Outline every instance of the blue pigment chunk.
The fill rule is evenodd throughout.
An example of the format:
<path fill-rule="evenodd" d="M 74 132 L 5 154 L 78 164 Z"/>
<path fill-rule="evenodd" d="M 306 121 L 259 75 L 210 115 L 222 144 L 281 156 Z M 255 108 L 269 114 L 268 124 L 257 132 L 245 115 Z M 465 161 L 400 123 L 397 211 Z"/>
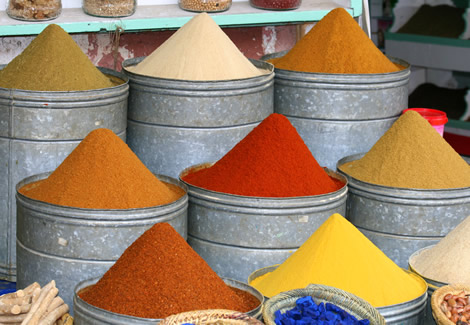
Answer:
<path fill-rule="evenodd" d="M 278 325 L 369 325 L 370 321 L 367 319 L 359 320 L 355 317 L 336 305 L 329 303 L 324 304 L 323 302 L 317 305 L 313 300 L 311 296 L 306 296 L 297 299 L 295 307 L 289 310 L 287 310 L 283 313 L 279 310 L 275 312 L 275 323 Z"/>

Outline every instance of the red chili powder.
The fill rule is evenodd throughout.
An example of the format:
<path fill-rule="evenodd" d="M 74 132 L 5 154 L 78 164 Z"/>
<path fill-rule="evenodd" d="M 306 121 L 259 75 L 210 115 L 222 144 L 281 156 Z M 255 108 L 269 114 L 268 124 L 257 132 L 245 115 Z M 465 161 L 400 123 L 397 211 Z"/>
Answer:
<path fill-rule="evenodd" d="M 288 197 L 307 196 L 323 194 L 335 191 L 342 187 L 343 183 L 330 177 L 315 159 L 296 130 L 285 116 L 274 113 L 269 116 L 256 127 L 229 152 L 211 167 L 194 171 L 182 177 L 184 181 L 193 185 L 214 191 L 245 196 L 268 197 Z"/>
<path fill-rule="evenodd" d="M 226 309 L 247 312 L 260 305 L 260 300 L 244 291 L 232 290 L 186 242 L 168 223 L 157 223 L 138 238 L 133 244 L 129 246 L 115 263 L 96 284 L 81 291 L 79 295 L 83 300 L 94 306 L 117 313 L 145 318 L 163 318 L 173 314 L 193 310 L 216 309 Z"/>
<path fill-rule="evenodd" d="M 18 191 L 24 195 L 33 199 L 58 205 L 82 208 L 99 209 L 127 209 L 151 207 L 170 203 L 180 198 L 184 193 L 183 189 L 175 185 L 162 182 L 148 169 L 122 140 L 110 130 L 105 128 L 100 128 L 90 132 L 48 178 L 24 186 Z"/>

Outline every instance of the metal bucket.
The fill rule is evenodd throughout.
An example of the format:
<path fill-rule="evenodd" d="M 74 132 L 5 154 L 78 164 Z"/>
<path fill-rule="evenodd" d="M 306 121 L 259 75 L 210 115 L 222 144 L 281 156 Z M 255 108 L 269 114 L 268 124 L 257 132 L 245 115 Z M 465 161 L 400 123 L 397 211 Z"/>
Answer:
<path fill-rule="evenodd" d="M 88 133 L 94 129 L 104 127 L 112 130 L 125 141 L 126 135 L 127 100 L 129 88 L 127 78 L 120 73 L 104 68 L 99 69 L 113 78 L 123 79 L 125 83 L 109 88 L 85 91 L 56 92 L 34 91 L 0 88 L 0 163 L 1 167 L 0 172 L 0 278 L 15 282 L 16 276 L 16 203 L 15 198 L 16 184 L 26 177 L 55 169 L 73 150 Z"/>
<path fill-rule="evenodd" d="M 401 59 L 389 58 L 393 62 L 401 65 L 406 68 L 397 72 L 378 74 L 343 74 L 313 73 L 293 71 L 275 68 L 274 93 L 274 111 L 285 115 L 296 129 L 318 162 L 322 165 L 334 170 L 339 159 L 352 154 L 368 151 L 375 143 L 391 126 L 408 104 L 408 82 L 410 74 L 410 65 Z M 266 60 L 283 56 L 287 51 L 267 55 L 261 59 Z"/>
<path fill-rule="evenodd" d="M 74 316 L 74 324 L 79 325 L 85 325 L 92 324 L 96 325 L 101 324 L 124 325 L 132 324 L 137 325 L 143 325 L 158 324 L 163 319 L 148 319 L 119 314 L 96 307 L 86 302 L 79 297 L 78 294 L 81 290 L 91 285 L 94 285 L 100 278 L 94 278 L 94 279 L 82 281 L 75 287 L 73 299 L 75 313 Z M 228 278 L 221 278 L 228 286 L 246 291 L 257 298 L 260 302 L 260 305 L 256 308 L 246 313 L 247 315 L 261 320 L 261 309 L 264 302 L 264 297 L 258 290 L 244 283 Z"/>
<path fill-rule="evenodd" d="M 348 155 L 355 153 L 368 151 L 392 125 L 398 118 L 398 116 L 389 118 L 357 121 L 337 120 L 325 120 L 310 118 L 310 119 L 287 116 L 292 125 L 295 127 L 307 146 L 310 150 L 319 164 L 334 170 L 338 160 Z"/>
<path fill-rule="evenodd" d="M 384 318 L 387 324 L 419 325 L 429 324 L 424 322 L 425 318 L 425 310 L 428 294 L 426 289 L 423 294 L 415 299 L 404 303 L 381 307 L 375 307 Z M 256 270 L 248 276 L 248 283 L 251 283 L 255 279 L 267 273 L 274 271 L 279 265 L 273 265 Z M 412 275 L 417 277 L 419 276 L 412 273 Z M 270 299 L 265 296 L 265 300 Z M 425 285 L 424 280 L 421 280 Z"/>
<path fill-rule="evenodd" d="M 381 315 L 385 318 L 386 324 L 407 325 L 425 325 L 429 324 L 425 322 L 426 318 L 426 305 L 428 297 L 428 293 L 425 289 L 425 292 L 420 296 L 410 301 L 399 304 L 381 307 L 377 307 L 377 309 Z"/>
<path fill-rule="evenodd" d="M 281 263 L 308 239 L 316 229 L 334 213 L 344 214 L 346 212 L 347 182 L 343 176 L 326 169 L 326 173 L 346 183 L 342 188 L 334 192 L 321 195 L 300 197 L 278 198 L 249 197 L 211 191 L 185 183 L 188 187 L 189 204 L 188 211 L 188 242 L 193 248 L 220 276 L 232 278 L 244 282 L 253 270 L 266 266 Z M 208 167 L 211 164 L 202 164 L 185 169 L 181 174 L 180 179 L 193 169 Z"/>
<path fill-rule="evenodd" d="M 18 267 L 17 286 L 23 288 L 35 281 L 43 285 L 51 281 L 55 280 L 61 296 L 68 305 L 72 307 L 73 289 L 78 282 L 105 273 L 131 244 L 148 229 L 156 223 L 167 222 L 183 237 L 187 238 L 187 216 L 188 198 L 187 193 L 173 203 L 154 207 L 134 209 L 112 210 L 85 209 L 55 205 L 31 199 L 17 192 L 18 219 L 17 224 L 17 263 Z M 17 190 L 25 185 L 48 177 L 49 173 L 44 173 L 26 178 L 17 185 Z M 167 183 L 178 185 L 187 192 L 186 185 L 172 178 L 158 175 L 159 179 Z"/>
<path fill-rule="evenodd" d="M 420 274 L 413 266 L 413 259 L 418 255 L 424 251 L 433 247 L 433 245 L 421 249 L 412 254 L 409 259 L 408 266 L 409 270 L 422 278 L 427 284 L 428 288 L 427 292 L 428 296 L 426 307 L 426 311 L 425 324 L 434 324 L 435 322 L 432 313 L 431 298 L 434 291 L 443 286 L 448 285 L 448 283 L 440 282 L 426 277 Z"/>
<path fill-rule="evenodd" d="M 157 78 L 135 74 L 126 69 L 145 59 L 142 57 L 123 61 L 123 71 L 129 76 L 130 86 L 127 143 L 140 159 L 152 172 L 177 177 L 184 168 L 203 162 L 218 160 L 250 132 L 258 124 L 273 112 L 273 102 L 274 74 L 272 65 L 263 61 L 251 60 L 256 67 L 268 70 L 268 74 L 252 78 L 223 81 L 189 81 Z"/>
<path fill-rule="evenodd" d="M 454 228 L 470 214 L 470 188 L 429 190 L 425 189 L 410 189 L 389 187 L 363 182 L 347 175 L 349 191 L 347 203 L 347 218 L 367 237 L 401 268 L 408 268 L 408 258 L 417 250 L 437 243 L 450 231 Z M 345 163 L 363 158 L 363 153 L 342 158 L 338 163 L 338 170 Z"/>
<path fill-rule="evenodd" d="M 272 265 L 261 268 L 253 272 L 248 276 L 247 283 L 250 284 L 255 279 L 266 274 L 274 271 L 280 264 L 274 264 L 276 265 Z M 265 302 L 271 298 L 269 297 L 268 297 L 264 296 Z"/>

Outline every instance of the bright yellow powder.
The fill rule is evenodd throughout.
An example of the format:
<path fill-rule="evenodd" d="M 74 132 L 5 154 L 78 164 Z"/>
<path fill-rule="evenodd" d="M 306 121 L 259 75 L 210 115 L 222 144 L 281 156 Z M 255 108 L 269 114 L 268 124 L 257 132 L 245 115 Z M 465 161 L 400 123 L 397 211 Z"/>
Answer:
<path fill-rule="evenodd" d="M 406 272 L 398 266 L 391 260 L 353 225 L 339 214 L 332 214 L 305 243 L 274 271 L 254 280 L 250 284 L 267 297 L 271 297 L 281 292 L 289 290 L 303 288 L 311 283 L 329 285 L 350 292 L 364 299 L 376 307 L 392 305 L 405 302 L 416 298 L 423 294 L 427 288 L 423 280 L 415 275 Z"/>

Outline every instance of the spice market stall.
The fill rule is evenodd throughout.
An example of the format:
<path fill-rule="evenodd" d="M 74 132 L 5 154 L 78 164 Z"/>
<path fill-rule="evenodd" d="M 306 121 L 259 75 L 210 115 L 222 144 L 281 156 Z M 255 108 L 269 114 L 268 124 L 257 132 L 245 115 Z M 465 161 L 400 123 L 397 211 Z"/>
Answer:
<path fill-rule="evenodd" d="M 87 70 L 73 60 L 79 45 L 95 66 L 110 68 L 106 72 L 114 80 L 115 70 L 120 70 L 121 62 L 137 53 L 147 56 L 158 45 L 159 35 L 168 36 L 166 32 L 144 33 L 148 31 L 180 28 L 196 14 L 179 9 L 177 4 L 165 4 L 142 0 L 137 7 L 134 0 L 113 1 L 113 7 L 104 1 L 83 1 L 73 0 L 62 3 L 56 0 L 46 1 L 8 1 L 10 5 L 51 5 L 57 9 L 62 6 L 58 16 L 54 16 L 54 20 L 42 20 L 47 17 L 34 17 L 34 7 L 27 7 L 24 14 L 32 14 L 24 19 L 33 21 L 18 20 L 8 17 L 5 11 L 0 11 L 4 15 L 0 21 L 0 34 L 4 47 L 0 56 L 0 63 L 8 64 L 25 49 L 29 43 L 49 25 L 57 25 L 70 34 L 76 44 L 72 43 L 55 29 L 54 41 L 43 45 L 42 50 L 55 58 L 49 59 L 39 53 L 29 56 L 37 62 L 30 64 L 31 74 L 25 80 L 46 84 L 38 79 L 34 73 L 40 68 L 45 76 L 51 76 L 53 71 L 64 74 L 64 84 L 78 76 L 75 80 L 83 82 Z M 124 139 L 127 124 L 125 114 L 128 87 L 126 83 L 100 91 L 104 98 L 96 98 L 96 94 L 86 93 L 86 98 L 76 98 L 76 94 L 70 93 L 82 108 L 94 105 L 115 105 L 119 113 L 110 110 L 105 114 L 90 117 L 89 124 L 79 135 L 77 123 L 70 124 L 67 118 L 57 120 L 57 131 L 49 122 L 50 114 L 56 113 L 60 115 L 70 113 L 75 110 L 45 110 L 53 104 L 44 101 L 43 93 L 38 94 L 39 98 L 31 97 L 32 93 L 27 92 L 24 104 L 37 101 L 38 113 L 44 112 L 45 116 L 27 116 L 31 111 L 31 107 L 26 108 L 26 114 L 12 115 L 7 107 L 2 114 L 2 129 L 11 133 L 22 131 L 21 134 L 4 134 L 3 137 L 12 137 L 12 143 L 2 143 L 1 150 L 12 150 L 11 156 L 7 161 L 8 154 L 1 156 L 4 174 L 0 174 L 2 186 L 0 216 L 0 278 L 14 281 L 16 275 L 15 256 L 15 186 L 18 181 L 33 174 L 53 170 L 93 128 L 106 127 L 111 129 Z M 339 4 L 334 1 L 326 1 L 319 5 L 314 1 L 306 0 L 302 7 L 294 11 L 273 12 L 254 8 L 247 2 L 235 2 L 228 12 L 213 18 L 221 27 L 230 26 L 273 25 L 273 29 L 261 27 L 250 29 L 233 30 L 238 38 L 252 35 L 257 39 L 256 44 L 243 43 L 244 51 L 258 57 L 271 46 L 288 46 L 295 37 L 296 26 L 280 26 L 287 24 L 298 24 L 318 21 L 330 10 Z M 363 15 L 360 1 L 348 1 L 340 2 L 355 18 Z M 271 31 L 280 44 L 260 44 Z M 135 9 L 135 13 L 127 17 L 118 9 L 123 7 Z M 81 121 L 91 110 L 77 111 L 76 122 Z M 68 136 L 64 126 L 75 128 L 74 133 Z M 54 98 L 54 107 L 63 102 L 63 97 Z M 31 137 L 33 148 L 23 148 L 29 144 L 24 141 Z M 44 130 L 35 130 L 42 124 L 37 120 L 44 121 Z M 6 104 L 10 99 L 9 89 L 5 94 Z M 7 7 L 7 1 L 0 0 L 3 9 Z M 45 69 L 41 68 L 47 61 L 52 65 Z M 97 7 L 101 7 L 100 13 L 90 11 Z M 25 93 L 13 94 L 16 100 Z M 27 155 L 28 151 L 34 151 L 33 156 Z M 118 78 L 127 79 L 118 72 Z M 87 10 L 96 16 L 86 15 Z M 18 121 L 13 126 L 9 121 Z M 27 123 L 23 132 L 22 123 Z M 110 103 L 110 96 L 116 102 Z M 53 99 L 48 91 L 48 98 Z M 257 117 L 258 122 L 263 118 Z"/>
<path fill-rule="evenodd" d="M 367 153 L 346 157 L 338 162 L 338 169 L 349 178 L 348 216 L 352 223 L 358 227 L 378 246 L 401 267 L 407 267 L 409 256 L 417 250 L 436 243 L 458 224 L 470 214 L 470 171 L 468 163 L 445 141 L 435 128 L 417 112 L 410 110 L 403 114 Z"/>
<path fill-rule="evenodd" d="M 71 313 L 74 324 L 154 324 L 174 315 L 218 309 L 246 315 L 245 321 L 261 322 L 266 300 L 274 301 L 280 292 L 328 285 L 330 293 L 343 290 L 356 305 L 343 311 L 331 297 L 320 302 L 308 294 L 295 302 L 300 311 L 278 310 L 274 315 L 280 322 L 305 311 L 333 322 L 343 320 L 356 324 L 423 324 L 429 299 L 427 282 L 418 274 L 405 270 L 385 248 L 371 240 L 357 218 L 367 210 L 354 204 L 358 176 L 345 167 L 361 162 L 340 160 L 345 156 L 365 153 L 365 159 L 402 126 L 411 136 L 397 136 L 414 145 L 423 138 L 437 143 L 417 146 L 441 150 L 426 157 L 441 169 L 426 171 L 441 179 L 461 181 L 446 187 L 439 183 L 435 189 L 448 191 L 452 197 L 433 203 L 434 212 L 443 207 L 443 201 L 463 198 L 458 208 L 440 218 L 446 226 L 442 228 L 434 218 L 427 227 L 444 237 L 455 220 L 461 221 L 470 214 L 468 200 L 470 165 L 449 149 L 445 141 L 427 121 L 415 111 L 406 112 L 406 86 L 410 69 L 407 62 L 382 55 L 361 28 L 357 0 L 314 5 L 309 0 L 283 8 L 292 10 L 274 14 L 278 24 L 313 10 L 310 20 L 319 22 L 280 56 L 268 61 L 249 59 L 220 27 L 235 21 L 242 12 L 255 25 L 273 19 L 259 3 L 231 4 L 218 8 L 221 14 L 189 13 L 191 3 L 179 3 L 172 26 L 162 18 L 149 18 L 147 28 L 158 26 L 179 29 L 149 53 L 124 59 L 122 65 L 130 91 L 125 120 L 127 145 L 115 130 L 102 127 L 99 121 L 58 166 L 15 182 L 17 211 L 18 290 L 10 296 L 0 296 L 0 317 L 13 317 L 26 325 L 63 323 Z M 10 308 L 6 302 L 25 294 L 20 291 L 36 281 L 41 285 L 58 284 L 51 294 L 27 295 L 27 303 Z M 419 150 L 403 153 L 392 148 L 396 141 L 379 158 L 419 165 Z M 301 129 L 300 120 L 316 121 L 319 133 L 333 140 L 349 138 L 342 151 L 335 152 L 327 139 Z M 197 133 L 220 131 L 244 129 L 237 134 L 210 135 L 211 142 L 196 144 Z M 306 62 L 324 63 L 341 70 L 283 66 L 284 59 L 287 63 Z M 121 20 L 131 26 L 145 14 L 135 5 Z M 385 232 L 399 224 L 402 216 L 412 218 L 412 214 L 393 211 Z M 352 134 L 369 136 L 375 122 L 382 125 L 369 144 Z M 343 137 L 331 131 L 329 124 L 341 121 Z M 354 310 L 367 309 L 372 319 L 356 318 Z M 366 223 L 375 225 L 386 214 L 379 212 Z M 304 87 L 321 74 L 323 79 L 312 87 Z M 427 228 L 408 222 L 421 235 Z M 87 29 L 108 21 L 98 17 Z M 157 134 L 140 132 L 151 128 L 163 130 Z M 344 119 L 352 110 L 358 114 L 352 120 Z M 390 178 L 417 178 L 404 173 Z M 404 255 L 400 240 L 392 243 Z M 318 52 L 307 50 L 312 39 Z M 178 139 L 174 131 L 190 132 Z M 84 4 L 85 13 L 100 16 L 108 14 L 87 11 Z M 333 90 L 338 82 L 347 92 Z M 318 58 L 298 57 L 318 54 Z M 49 24 L 45 31 L 59 25 Z M 370 186 L 374 181 L 360 180 Z M 317 161 L 316 156 L 331 158 Z"/>
<path fill-rule="evenodd" d="M 274 111 L 288 117 L 320 164 L 334 170 L 338 160 L 348 155 L 369 150 L 393 123 L 402 111 L 407 108 L 407 85 L 410 73 L 409 64 L 399 59 L 386 57 L 374 44 L 350 15 L 341 7 L 330 12 L 287 52 L 270 55 L 265 58 L 275 65 Z"/>
<path fill-rule="evenodd" d="M 18 222 L 17 233 L 18 272 L 17 284 L 22 287 L 35 281 L 44 282 L 55 280 L 63 295 L 63 299 L 73 311 L 72 299 L 74 287 L 78 282 L 104 273 L 119 257 L 130 244 L 146 230 L 156 223 L 169 222 L 183 237 L 187 237 L 187 195 L 184 185 L 175 179 L 165 176 L 152 174 L 123 141 L 108 129 L 101 128 L 90 132 L 53 172 L 30 176 L 18 184 L 17 189 Z"/>

